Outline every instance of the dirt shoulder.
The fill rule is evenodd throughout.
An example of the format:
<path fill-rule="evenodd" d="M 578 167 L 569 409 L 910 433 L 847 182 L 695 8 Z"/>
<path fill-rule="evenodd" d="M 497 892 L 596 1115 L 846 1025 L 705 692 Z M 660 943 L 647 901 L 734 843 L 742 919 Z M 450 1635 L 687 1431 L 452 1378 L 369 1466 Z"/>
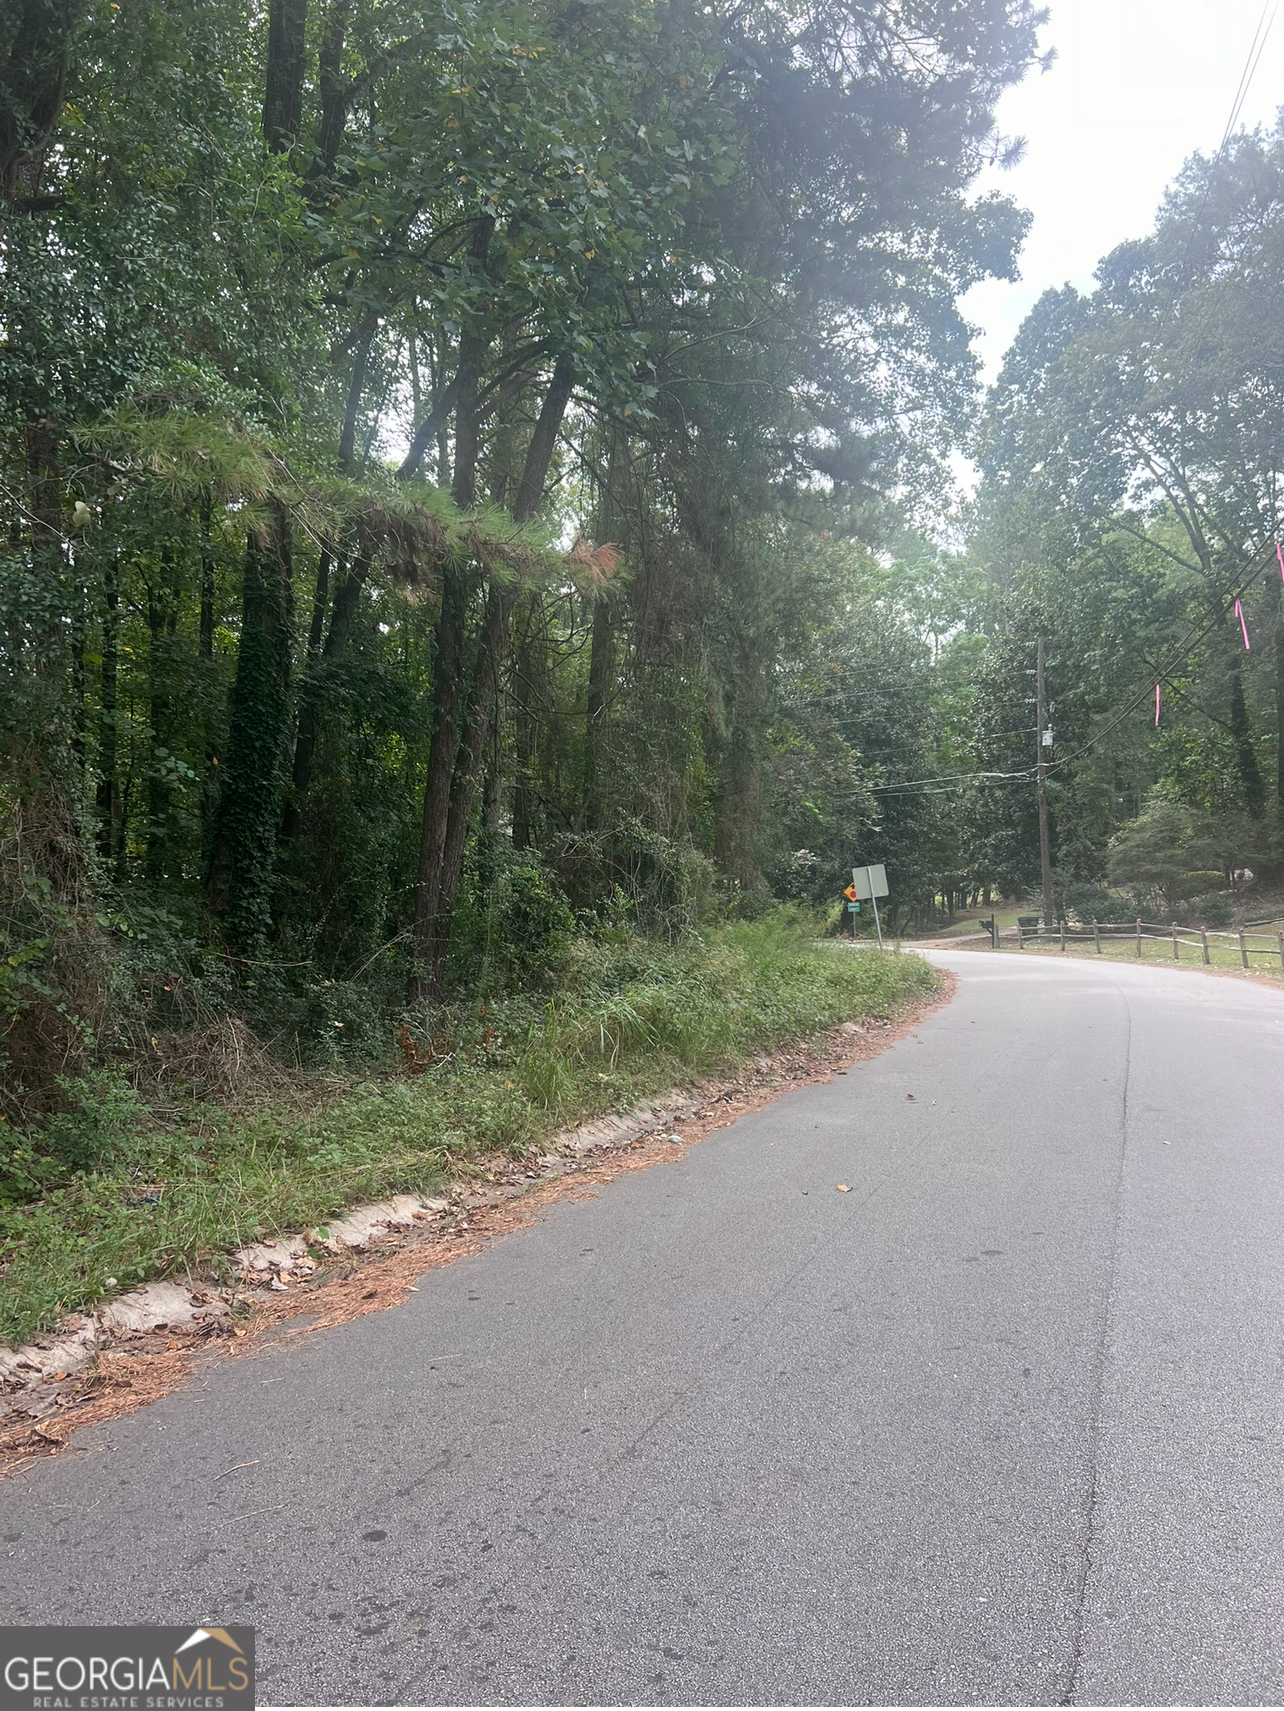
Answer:
<path fill-rule="evenodd" d="M 798 1086 L 830 1080 L 903 1038 L 954 994 L 955 977 L 938 969 L 940 987 L 930 998 L 904 1007 L 894 1019 L 845 1023 L 819 1037 L 755 1059 L 733 1076 L 693 1084 L 616 1121 L 588 1123 L 521 1159 L 495 1154 L 476 1160 L 467 1180 L 456 1187 L 445 1217 L 389 1232 L 375 1251 L 322 1260 L 310 1277 L 238 1294 L 231 1311 L 180 1328 L 165 1326 L 122 1336 L 100 1347 L 90 1367 L 31 1388 L 0 1430 L 0 1478 L 14 1476 L 47 1456 L 74 1451 L 77 1430 L 113 1420 L 185 1387 L 198 1366 L 213 1359 L 234 1358 L 401 1304 L 420 1277 L 537 1222 L 545 1209 L 561 1200 L 591 1198 L 622 1174 L 672 1163 L 705 1138 Z M 202 1278 L 188 1279 L 199 1295 Z"/>

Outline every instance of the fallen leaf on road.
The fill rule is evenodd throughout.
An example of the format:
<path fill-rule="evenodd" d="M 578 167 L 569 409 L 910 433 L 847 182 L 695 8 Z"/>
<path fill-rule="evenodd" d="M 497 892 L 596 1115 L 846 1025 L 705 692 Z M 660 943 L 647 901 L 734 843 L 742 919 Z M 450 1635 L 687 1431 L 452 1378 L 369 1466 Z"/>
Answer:
<path fill-rule="evenodd" d="M 847 1193 L 851 1191 L 849 1185 L 841 1184 L 836 1185 L 836 1191 L 842 1193 Z"/>
<path fill-rule="evenodd" d="M 906 1100 L 910 1102 L 916 1102 L 916 1097 L 912 1094 L 906 1094 Z"/>

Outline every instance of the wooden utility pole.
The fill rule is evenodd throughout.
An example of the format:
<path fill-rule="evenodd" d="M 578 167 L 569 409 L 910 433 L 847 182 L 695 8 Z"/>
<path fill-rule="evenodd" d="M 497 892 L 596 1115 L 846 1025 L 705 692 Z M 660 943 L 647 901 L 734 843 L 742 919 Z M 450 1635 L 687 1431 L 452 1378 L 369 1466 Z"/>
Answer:
<path fill-rule="evenodd" d="M 1044 735 L 1047 723 L 1045 693 L 1045 658 L 1044 639 L 1041 635 L 1037 641 L 1036 693 L 1037 709 L 1037 784 L 1044 928 L 1048 931 L 1055 922 L 1046 791 L 1046 770 Z"/>

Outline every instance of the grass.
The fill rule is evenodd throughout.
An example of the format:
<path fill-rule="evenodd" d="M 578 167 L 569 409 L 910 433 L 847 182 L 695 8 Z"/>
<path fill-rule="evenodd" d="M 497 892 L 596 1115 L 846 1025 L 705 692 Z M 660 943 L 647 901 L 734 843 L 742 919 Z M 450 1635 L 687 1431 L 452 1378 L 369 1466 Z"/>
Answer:
<path fill-rule="evenodd" d="M 1137 956 L 1135 938 L 1102 938 L 1100 958 L 1106 960 L 1197 968 L 1205 967 L 1199 942 L 1186 939 L 1180 941 L 1178 959 L 1173 957 L 1171 939 L 1148 938 L 1143 935 L 1141 960 Z M 1002 953 L 1096 959 L 1098 954 L 1091 940 L 1068 941 L 1066 952 L 1062 953 L 1057 939 L 1028 941 L 1020 952 L 1014 941 L 1003 942 Z M 1254 950 L 1250 948 L 1249 972 L 1284 981 L 1284 974 L 1277 951 L 1260 946 Z M 1238 947 L 1210 940 L 1208 968 L 1244 972 Z M 992 954 L 981 940 L 976 947 L 983 954 Z"/>
<path fill-rule="evenodd" d="M 432 1190 L 482 1153 L 502 1148 L 520 1154 L 566 1124 L 611 1110 L 850 1018 L 887 1016 L 933 990 L 937 979 L 925 961 L 907 954 L 851 956 L 813 938 L 815 922 L 782 913 L 754 923 L 732 925 L 696 944 L 671 949 L 642 942 L 573 946 L 556 998 L 514 1000 L 461 1020 L 454 1053 L 420 1077 L 391 1074 L 327 1089 L 325 1098 L 272 1102 L 241 1112 L 205 1107 L 163 1128 L 139 1108 L 109 1167 L 74 1176 L 33 1203 L 0 1211 L 0 1339 L 18 1343 L 113 1289 L 196 1266 L 251 1239 L 319 1224 L 350 1204 L 395 1192 Z"/>
<path fill-rule="evenodd" d="M 1037 905 L 1028 903 L 1000 905 L 957 911 L 952 925 L 926 929 L 913 935 L 924 940 L 948 939 L 972 935 L 980 931 L 980 922 L 996 915 L 1001 930 L 1008 930 L 1016 927 L 1019 915 L 1037 912 Z"/>

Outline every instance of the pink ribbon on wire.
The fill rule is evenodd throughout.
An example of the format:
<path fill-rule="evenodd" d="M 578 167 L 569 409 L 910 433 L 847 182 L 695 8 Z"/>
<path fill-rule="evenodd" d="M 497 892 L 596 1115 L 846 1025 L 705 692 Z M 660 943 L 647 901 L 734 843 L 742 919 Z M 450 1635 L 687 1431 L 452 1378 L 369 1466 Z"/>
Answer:
<path fill-rule="evenodd" d="M 1246 651 L 1251 651 L 1251 647 L 1244 617 L 1241 601 L 1237 598 L 1234 603 L 1234 612 L 1239 621 Z"/>
<path fill-rule="evenodd" d="M 1276 547 L 1277 559 L 1279 563 L 1282 579 L 1284 579 L 1284 553 L 1279 542 L 1277 542 Z"/>
<path fill-rule="evenodd" d="M 1155 689 L 1155 710 L 1154 721 L 1156 728 L 1159 726 L 1160 720 L 1161 692 L 1160 686 L 1157 682 Z"/>

